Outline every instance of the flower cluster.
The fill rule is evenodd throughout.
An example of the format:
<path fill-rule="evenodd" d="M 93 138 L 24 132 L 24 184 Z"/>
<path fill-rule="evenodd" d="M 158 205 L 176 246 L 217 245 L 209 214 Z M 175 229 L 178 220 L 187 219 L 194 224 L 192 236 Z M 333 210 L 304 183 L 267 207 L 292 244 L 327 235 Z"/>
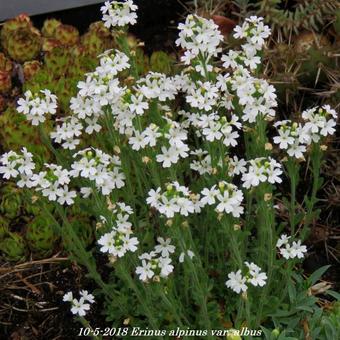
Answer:
<path fill-rule="evenodd" d="M 94 297 L 91 293 L 90 295 L 87 290 L 81 290 L 80 293 L 80 298 L 79 300 L 73 297 L 73 293 L 71 292 L 66 293 L 63 297 L 63 301 L 66 302 L 71 302 L 72 308 L 71 306 L 71 310 L 72 314 L 81 316 L 82 317 L 86 315 L 87 311 L 91 310 L 90 309 L 90 305 L 95 302 Z"/>
<path fill-rule="evenodd" d="M 220 141 L 227 147 L 231 146 L 235 146 L 238 144 L 237 139 L 239 136 L 239 134 L 234 128 L 240 129 L 242 125 L 238 122 L 239 118 L 235 115 L 232 115 L 229 121 L 226 116 L 221 117 L 216 113 L 213 112 L 208 115 L 204 114 L 199 116 L 197 120 L 193 125 L 197 127 L 207 141 L 212 142 L 216 141 Z"/>
<path fill-rule="evenodd" d="M 2 155 L 0 159 L 0 174 L 2 174 L 5 179 L 13 178 L 17 180 L 17 185 L 20 187 L 35 188 L 36 191 L 41 192 L 43 196 L 48 198 L 51 201 L 56 201 L 61 204 L 65 204 L 70 205 L 74 203 L 74 199 L 76 196 L 76 192 L 69 189 L 68 184 L 70 183 L 72 175 L 71 172 L 58 165 L 52 164 L 45 164 L 46 169 L 36 174 L 32 171 L 35 169 L 35 164 L 33 161 L 33 155 L 24 147 L 21 154 L 11 151 Z"/>
<path fill-rule="evenodd" d="M 56 127 L 56 131 L 51 132 L 50 136 L 54 141 L 55 143 L 59 143 L 65 149 L 74 150 L 79 143 L 80 143 L 80 139 L 78 138 L 82 133 L 83 126 L 77 118 L 73 116 L 69 116 L 58 119 L 62 124 Z M 99 129 L 92 128 L 98 132 L 101 130 Z"/>
<path fill-rule="evenodd" d="M 171 100 L 175 99 L 175 95 L 177 94 L 178 90 L 173 78 L 157 72 L 149 72 L 146 76 L 141 78 L 137 81 L 136 90 L 148 99 L 156 99 L 161 102 L 165 102 L 167 100 Z"/>
<path fill-rule="evenodd" d="M 77 196 L 75 191 L 70 190 L 68 186 L 71 180 L 72 175 L 71 172 L 65 169 L 58 165 L 52 164 L 45 164 L 45 170 L 41 171 L 37 174 L 34 174 L 31 178 L 31 185 L 28 187 L 35 187 L 36 190 L 42 193 L 43 196 L 48 198 L 48 200 L 52 201 L 56 201 L 61 204 L 73 205 L 75 196 Z"/>
<path fill-rule="evenodd" d="M 101 11 L 103 15 L 102 21 L 103 19 L 104 24 L 107 28 L 119 26 L 125 26 L 129 24 L 134 25 L 137 21 L 137 15 L 135 12 L 138 8 L 138 6 L 134 4 L 132 0 L 125 0 L 123 1 L 106 1 L 102 7 L 101 6 Z"/>
<path fill-rule="evenodd" d="M 128 58 L 124 53 L 117 50 L 109 50 L 100 55 L 100 63 L 94 72 L 87 74 L 85 81 L 80 81 L 77 86 L 79 90 L 77 96 L 71 99 L 70 106 L 73 115 L 60 119 L 61 125 L 57 126 L 56 131 L 51 133 L 51 137 L 56 142 L 61 144 L 63 148 L 73 150 L 80 142 L 80 137 L 84 130 L 89 135 L 100 131 L 102 127 L 99 122 L 99 119 L 104 116 L 108 106 L 117 107 L 117 116 L 124 116 L 126 112 L 126 108 L 121 102 L 126 90 L 126 88 L 120 86 L 120 82 L 116 77 L 120 72 L 130 67 Z"/>
<path fill-rule="evenodd" d="M 55 115 L 57 108 L 57 97 L 48 90 L 46 89 L 41 91 L 38 93 L 33 93 L 29 90 L 24 93 L 25 97 L 18 100 L 18 104 L 17 111 L 26 115 L 27 120 L 31 121 L 32 125 L 37 126 L 41 123 L 43 123 L 46 119 L 45 115 L 48 114 Z"/>
<path fill-rule="evenodd" d="M 279 145 L 279 149 L 287 150 L 287 154 L 291 157 L 299 158 L 303 158 L 303 155 L 306 150 L 306 146 L 304 143 L 306 139 L 305 132 L 301 124 L 296 123 L 289 120 L 285 120 L 283 121 L 279 121 L 273 125 L 278 129 L 279 135 L 274 137 L 274 143 Z"/>
<path fill-rule="evenodd" d="M 30 181 L 30 177 L 31 177 L 35 168 L 35 164 L 33 161 L 33 155 L 24 147 L 21 151 L 21 155 L 13 151 L 8 152 L 3 154 L 0 159 L 0 174 L 2 174 L 4 179 L 10 179 L 12 178 L 17 179 L 18 175 L 20 178 L 18 185 L 19 187 L 29 186 Z"/>
<path fill-rule="evenodd" d="M 198 149 L 190 152 L 191 155 L 198 157 L 198 160 L 193 160 L 190 164 L 190 169 L 197 171 L 200 175 L 209 174 L 213 174 L 214 170 L 212 166 L 211 159 L 211 157 L 207 150 Z"/>
<path fill-rule="evenodd" d="M 279 149 L 287 150 L 287 154 L 292 157 L 299 158 L 303 158 L 307 148 L 312 142 L 317 143 L 323 138 L 334 134 L 335 130 L 337 115 L 335 110 L 331 109 L 329 105 L 325 105 L 322 107 L 309 109 L 302 112 L 302 117 L 305 123 L 303 125 L 289 120 L 279 121 L 273 125 L 278 128 L 279 136 L 274 136 L 274 143 L 279 145 Z"/>
<path fill-rule="evenodd" d="M 276 246 L 278 249 L 280 253 L 285 259 L 289 259 L 298 258 L 300 259 L 304 257 L 304 255 L 307 251 L 307 249 L 305 245 L 301 245 L 301 240 L 295 241 L 291 243 L 289 243 L 290 236 L 285 235 L 284 233 L 278 240 Z"/>
<path fill-rule="evenodd" d="M 208 59 L 213 56 L 215 56 L 222 50 L 218 47 L 223 39 L 223 35 L 219 31 L 218 26 L 213 21 L 194 15 L 188 15 L 184 24 L 180 23 L 178 27 L 180 31 L 179 37 L 176 41 L 176 45 L 181 47 L 186 50 L 181 59 L 185 64 L 190 64 L 191 60 L 196 58 L 200 59 L 201 58 Z M 200 64 L 201 69 L 204 64 Z"/>
<path fill-rule="evenodd" d="M 240 70 L 235 71 L 231 81 L 231 89 L 236 92 L 238 99 L 238 103 L 243 107 L 242 112 L 241 119 L 246 122 L 252 123 L 256 122 L 258 116 L 269 120 L 276 116 L 274 108 L 277 106 L 275 88 L 265 80 L 252 77 L 247 70 L 238 69 Z"/>
<path fill-rule="evenodd" d="M 96 188 L 104 195 L 108 195 L 116 188 L 122 188 L 125 184 L 125 175 L 121 169 L 121 162 L 118 156 L 111 156 L 98 149 L 92 148 L 88 148 L 74 154 L 74 157 L 79 159 L 73 163 L 71 173 L 73 177 L 80 177 L 88 179 L 95 182 Z"/>
<path fill-rule="evenodd" d="M 169 167 L 173 164 L 176 164 L 180 158 L 184 158 L 188 157 L 189 146 L 185 142 L 187 139 L 187 131 L 178 123 L 174 121 L 167 119 L 168 123 L 163 130 L 162 136 L 165 141 L 164 144 L 167 144 L 169 146 L 161 146 L 161 153 L 156 155 L 156 161 L 163 164 L 161 165 L 165 168 Z"/>
<path fill-rule="evenodd" d="M 318 143 L 321 137 L 325 137 L 329 135 L 333 135 L 335 131 L 336 122 L 337 114 L 335 110 L 331 109 L 329 105 L 325 105 L 320 108 L 313 108 L 302 112 L 302 117 L 305 122 L 304 129 L 305 134 L 311 138 L 307 138 L 307 142 L 309 145 L 311 141 Z"/>
<path fill-rule="evenodd" d="M 261 272 L 261 268 L 255 264 L 246 262 L 245 263 L 247 270 L 244 276 L 242 273 L 242 270 L 240 269 L 236 272 L 230 272 L 228 275 L 228 279 L 226 282 L 226 286 L 231 289 L 235 292 L 239 294 L 241 292 L 246 292 L 248 288 L 247 283 L 249 283 L 254 286 L 258 286 L 262 287 L 266 284 L 267 276 L 265 272 Z"/>
<path fill-rule="evenodd" d="M 123 257 L 128 251 L 135 252 L 139 243 L 137 237 L 131 237 L 132 233 L 131 229 L 132 225 L 129 221 L 129 216 L 133 213 L 131 207 L 124 203 L 118 202 L 112 209 L 110 218 L 109 223 L 111 231 L 106 233 L 98 239 L 98 243 L 101 247 L 100 250 L 101 252 L 110 254 L 114 258 L 119 257 Z M 103 217 L 102 220 L 107 226 L 108 222 L 107 219 Z"/>
<path fill-rule="evenodd" d="M 200 211 L 201 205 L 198 197 L 190 193 L 189 189 L 184 186 L 181 186 L 178 182 L 174 181 L 174 182 L 168 184 L 164 193 L 161 193 L 161 188 L 159 187 L 155 190 L 151 189 L 148 193 L 147 203 L 152 207 L 158 210 L 161 214 L 166 216 L 168 218 L 173 218 L 176 212 L 183 216 L 187 216 L 191 213 Z"/>
<path fill-rule="evenodd" d="M 264 182 L 268 182 L 272 184 L 277 183 L 281 183 L 283 179 L 279 178 L 282 173 L 282 168 L 281 164 L 277 162 L 277 161 L 270 157 L 266 158 L 265 157 L 261 157 L 249 161 L 247 171 L 243 173 L 242 178 L 243 183 L 243 187 L 248 188 L 255 187 Z"/>
<path fill-rule="evenodd" d="M 228 183 L 224 181 L 220 181 L 217 187 L 215 184 L 211 189 L 205 188 L 201 192 L 203 196 L 201 200 L 202 205 L 215 205 L 217 202 L 216 210 L 217 212 L 231 214 L 235 217 L 240 217 L 244 210 L 241 204 L 243 199 L 243 195 L 242 191 L 238 189 L 235 185 Z"/>
<path fill-rule="evenodd" d="M 222 61 L 224 61 L 223 67 L 230 67 L 234 69 L 237 69 L 241 67 L 247 67 L 251 70 L 255 70 L 261 62 L 260 55 L 259 57 L 258 52 L 262 50 L 266 38 L 270 37 L 270 30 L 268 26 L 263 24 L 263 18 L 254 16 L 246 19 L 242 26 L 237 25 L 234 29 L 234 38 L 239 39 L 245 39 L 247 42 L 241 45 L 242 49 L 241 51 L 230 50 L 228 55 L 222 55 Z"/>
<path fill-rule="evenodd" d="M 172 262 L 170 255 L 175 252 L 175 246 L 171 245 L 171 239 L 164 239 L 158 236 L 157 240 L 159 244 L 155 246 L 154 250 L 149 253 L 144 253 L 138 258 L 142 261 L 142 265 L 136 268 L 136 273 L 139 277 L 140 280 L 146 282 L 152 279 L 156 281 L 160 278 L 166 278 L 173 272 L 174 266 L 171 264 Z"/>

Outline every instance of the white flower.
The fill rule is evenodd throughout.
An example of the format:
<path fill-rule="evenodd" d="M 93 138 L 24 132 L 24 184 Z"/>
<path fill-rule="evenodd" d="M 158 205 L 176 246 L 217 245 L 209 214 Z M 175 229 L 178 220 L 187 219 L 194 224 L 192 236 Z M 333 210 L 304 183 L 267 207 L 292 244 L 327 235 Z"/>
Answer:
<path fill-rule="evenodd" d="M 179 262 L 182 263 L 183 263 L 186 255 L 191 259 L 196 255 L 190 250 L 185 251 L 187 252 L 182 252 L 179 257 Z"/>
<path fill-rule="evenodd" d="M 216 197 L 219 192 L 220 191 L 216 189 L 216 185 L 214 185 L 211 189 L 205 188 L 201 191 L 202 195 L 204 195 L 204 197 L 202 197 L 201 201 L 204 205 L 209 204 L 207 205 L 212 205 L 216 203 Z"/>
<path fill-rule="evenodd" d="M 84 300 L 90 302 L 88 303 L 93 303 L 95 302 L 94 297 L 91 293 L 90 295 L 87 290 L 81 290 L 80 293 L 81 296 Z"/>
<path fill-rule="evenodd" d="M 304 257 L 304 253 L 308 252 L 307 251 L 307 249 L 305 245 L 301 245 L 301 240 L 298 240 L 296 243 L 294 240 L 291 248 L 292 250 L 292 254 L 296 257 L 300 259 Z"/>
<path fill-rule="evenodd" d="M 175 266 L 171 265 L 172 260 L 168 257 L 162 257 L 160 258 L 159 259 L 159 264 L 158 264 L 160 269 L 161 269 L 160 275 L 161 277 L 165 277 L 169 276 L 169 274 L 173 272 L 174 267 Z"/>
<path fill-rule="evenodd" d="M 63 297 L 63 301 L 66 302 L 71 302 L 71 312 L 76 315 L 76 314 L 80 316 L 85 316 L 88 310 L 89 312 L 90 308 L 90 304 L 95 303 L 94 296 L 91 294 L 86 290 L 82 290 L 81 292 L 80 290 L 80 299 L 78 300 L 73 297 L 73 293 L 71 292 L 66 293 Z"/>
<path fill-rule="evenodd" d="M 62 205 L 66 203 L 68 205 L 72 205 L 74 202 L 74 198 L 77 196 L 75 191 L 69 191 L 68 186 L 64 186 L 63 188 L 59 189 L 58 194 L 59 197 L 57 201 L 58 201 L 58 203 L 62 204 Z"/>
<path fill-rule="evenodd" d="M 285 235 L 287 234 L 282 234 L 278 240 L 276 246 L 276 247 L 280 248 L 283 245 L 287 244 L 290 238 L 290 236 Z"/>
<path fill-rule="evenodd" d="M 153 207 L 157 207 L 159 206 L 159 202 L 162 196 L 160 193 L 161 192 L 161 188 L 157 188 L 156 190 L 152 189 L 148 192 L 148 197 L 146 201 L 147 203 Z"/>
<path fill-rule="evenodd" d="M 147 262 L 146 260 L 142 260 L 142 266 L 138 266 L 136 269 L 136 274 L 139 275 L 139 279 L 142 281 L 146 281 L 154 276 L 154 272 L 151 268 L 151 262 Z"/>
<path fill-rule="evenodd" d="M 294 157 L 298 159 L 300 158 L 304 158 L 304 154 L 306 151 L 306 146 L 302 144 L 300 144 L 298 140 L 288 148 L 287 153 L 289 156 Z"/>
<path fill-rule="evenodd" d="M 201 193 L 205 196 L 201 200 L 203 206 L 207 204 L 211 205 L 217 202 L 216 210 L 221 213 L 224 212 L 238 218 L 243 212 L 243 208 L 241 205 L 243 199 L 243 195 L 242 191 L 238 190 L 236 186 L 224 181 L 220 181 L 217 189 L 215 184 L 211 189 L 204 188 Z"/>
<path fill-rule="evenodd" d="M 123 257 L 128 251 L 135 252 L 139 243 L 138 239 L 135 237 L 131 237 L 131 233 L 130 229 L 120 229 L 116 230 L 112 230 L 111 232 L 105 234 L 98 240 L 98 244 L 101 245 L 100 251 L 104 253 L 108 253 L 116 257 Z"/>
<path fill-rule="evenodd" d="M 144 149 L 147 144 L 147 143 L 143 134 L 136 130 L 134 130 L 134 136 L 131 136 L 129 139 L 129 143 L 132 147 L 132 149 L 137 151 L 141 149 Z"/>
<path fill-rule="evenodd" d="M 161 147 L 162 154 L 158 154 L 156 157 L 157 162 L 159 162 L 163 164 L 161 165 L 165 168 L 171 167 L 171 164 L 173 164 L 177 163 L 179 159 L 177 150 L 173 147 L 170 147 L 168 150 L 165 146 Z"/>
<path fill-rule="evenodd" d="M 138 248 L 137 247 L 139 243 L 138 239 L 135 237 L 130 237 L 130 235 L 125 235 L 123 238 L 123 242 L 124 250 L 127 251 L 135 252 Z"/>
<path fill-rule="evenodd" d="M 302 117 L 305 122 L 303 129 L 303 133 L 310 137 L 306 139 L 309 145 L 312 141 L 316 143 L 321 139 L 319 138 L 334 134 L 336 125 L 337 114 L 335 110 L 331 109 L 329 105 L 325 105 L 320 108 L 314 108 L 306 110 L 302 112 Z"/>
<path fill-rule="evenodd" d="M 78 152 L 73 155 L 74 158 L 80 158 L 71 165 L 72 169 L 71 173 L 73 177 L 82 177 L 94 181 L 98 190 L 101 190 L 102 195 L 108 195 L 116 188 L 122 188 L 125 184 L 125 175 L 121 169 L 121 163 L 118 156 L 111 156 L 98 149 L 89 148 Z"/>
<path fill-rule="evenodd" d="M 33 161 L 33 155 L 28 152 L 26 148 L 21 149 L 21 155 L 13 151 L 10 151 L 4 154 L 0 158 L 0 174 L 2 174 L 4 179 L 17 178 L 18 174 L 24 179 L 25 183 L 29 183 L 26 176 L 31 177 L 35 168 L 35 164 Z"/>
<path fill-rule="evenodd" d="M 218 47 L 223 39 L 223 37 L 219 30 L 218 26 L 211 20 L 205 19 L 196 15 L 188 15 L 184 24 L 182 22 L 178 26 L 179 31 L 180 29 L 179 37 L 176 41 L 176 45 L 180 46 L 186 50 L 184 55 L 180 59 L 186 64 L 190 64 L 190 61 L 200 55 L 202 55 L 205 59 L 204 64 L 213 56 L 215 56 L 222 50 Z"/>
<path fill-rule="evenodd" d="M 84 199 L 89 198 L 90 196 L 93 192 L 92 188 L 90 187 L 82 187 L 80 190 L 81 193 Z"/>
<path fill-rule="evenodd" d="M 155 246 L 155 251 L 156 253 L 160 253 L 162 257 L 166 257 L 170 256 L 170 254 L 174 253 L 175 249 L 175 246 L 171 245 L 171 240 L 172 239 L 168 238 L 164 240 L 162 237 L 158 237 L 157 240 L 159 244 Z"/>
<path fill-rule="evenodd" d="M 266 273 L 262 272 L 260 267 L 253 263 L 251 263 L 245 262 L 246 266 L 248 267 L 250 278 L 247 279 L 247 283 L 248 282 L 255 286 L 259 286 L 261 287 L 265 285 L 266 283 L 267 277 Z"/>
<path fill-rule="evenodd" d="M 136 23 L 137 15 L 135 12 L 138 8 L 133 2 L 132 0 L 126 0 L 122 2 L 120 1 L 106 1 L 104 5 L 101 9 L 103 16 L 104 25 L 108 28 L 118 26 L 124 26 L 128 24 L 134 25 Z"/>
<path fill-rule="evenodd" d="M 289 242 L 290 236 L 288 238 L 288 236 L 284 234 L 282 235 L 281 235 L 277 242 L 276 246 L 279 250 L 280 254 L 286 259 L 291 259 L 296 258 L 296 257 L 300 259 L 304 257 L 306 255 L 303 255 L 307 252 L 307 248 L 305 245 L 301 245 L 301 240 L 295 241 L 293 241 L 291 245 Z"/>
<path fill-rule="evenodd" d="M 45 121 L 46 119 L 45 115 L 48 114 L 55 115 L 57 108 L 57 97 L 48 90 L 42 90 L 38 93 L 32 94 L 31 90 L 24 93 L 25 98 L 19 98 L 18 103 L 17 111 L 24 114 L 26 116 L 27 120 L 31 121 L 32 125 L 36 126 Z"/>
<path fill-rule="evenodd" d="M 186 216 L 190 213 L 194 213 L 196 208 L 195 204 L 190 196 L 190 191 L 186 187 L 182 186 L 177 182 L 173 182 L 168 184 L 165 192 L 161 194 L 161 188 L 157 188 L 156 191 L 152 189 L 149 192 L 149 196 L 147 199 L 147 203 L 158 210 L 162 214 L 169 218 L 174 217 L 175 213 L 179 213 L 181 215 Z"/>
<path fill-rule="evenodd" d="M 115 249 L 115 241 L 114 237 L 116 233 L 117 232 L 113 231 L 112 232 L 104 234 L 104 235 L 100 237 L 99 241 L 98 239 L 98 244 L 102 246 L 100 249 L 100 251 L 104 253 L 108 252 L 109 253 L 113 253 Z"/>
<path fill-rule="evenodd" d="M 248 188 L 257 186 L 261 183 L 267 181 L 272 184 L 277 183 L 281 183 L 283 179 L 279 178 L 282 173 L 281 167 L 282 168 L 281 164 L 269 156 L 268 158 L 257 158 L 249 161 L 249 166 L 247 172 L 244 172 L 242 176 L 243 186 L 248 189 Z"/>
<path fill-rule="evenodd" d="M 235 292 L 239 294 L 242 290 L 242 292 L 246 292 L 248 288 L 246 284 L 246 277 L 243 277 L 240 269 L 236 272 L 230 272 L 228 275 L 229 280 L 226 281 L 226 286 L 231 289 Z"/>
<path fill-rule="evenodd" d="M 139 94 L 138 96 L 132 95 L 131 98 L 131 104 L 129 104 L 129 108 L 130 110 L 138 115 L 143 115 L 144 111 L 148 109 L 149 108 L 149 104 L 148 103 L 143 101 L 143 95 Z"/>
<path fill-rule="evenodd" d="M 63 301 L 66 302 L 71 302 L 73 299 L 73 293 L 71 292 L 66 293 L 63 297 Z"/>
<path fill-rule="evenodd" d="M 73 314 L 77 314 L 80 316 L 85 316 L 88 310 L 90 310 L 90 304 L 85 303 L 85 299 L 83 298 L 78 299 L 80 300 L 74 299 L 72 301 L 72 306 L 71 311 Z"/>

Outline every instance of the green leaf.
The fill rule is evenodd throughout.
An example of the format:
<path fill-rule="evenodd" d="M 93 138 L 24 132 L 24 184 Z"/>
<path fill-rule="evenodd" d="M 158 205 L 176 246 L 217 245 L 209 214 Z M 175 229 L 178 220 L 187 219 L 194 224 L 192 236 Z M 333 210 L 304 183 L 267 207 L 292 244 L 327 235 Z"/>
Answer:
<path fill-rule="evenodd" d="M 307 281 L 312 285 L 318 281 L 327 270 L 328 270 L 331 265 L 327 265 L 318 269 L 313 273 L 310 276 Z"/>
<path fill-rule="evenodd" d="M 333 297 L 338 301 L 340 301 L 340 295 L 339 293 L 332 290 L 327 290 L 325 293 Z"/>
<path fill-rule="evenodd" d="M 271 315 L 274 317 L 286 317 L 291 316 L 297 313 L 296 312 L 295 310 L 286 311 L 282 310 L 279 310 L 275 313 Z"/>
<path fill-rule="evenodd" d="M 262 330 L 266 340 L 272 340 L 273 338 L 270 330 L 269 330 L 262 326 L 260 326 Z"/>
<path fill-rule="evenodd" d="M 295 287 L 292 283 L 291 281 L 289 282 L 288 283 L 288 291 L 290 302 L 292 302 L 293 303 L 296 299 L 296 291 Z"/>
<path fill-rule="evenodd" d="M 296 309 L 306 311 L 312 313 L 313 313 L 314 310 L 312 310 L 314 309 L 308 306 L 303 306 L 305 305 L 296 307 Z"/>

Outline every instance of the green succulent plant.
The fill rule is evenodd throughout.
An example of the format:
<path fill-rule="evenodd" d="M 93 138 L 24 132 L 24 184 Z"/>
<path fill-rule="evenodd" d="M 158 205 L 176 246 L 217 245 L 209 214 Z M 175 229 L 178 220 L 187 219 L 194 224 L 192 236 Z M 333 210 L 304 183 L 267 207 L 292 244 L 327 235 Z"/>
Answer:
<path fill-rule="evenodd" d="M 54 38 L 59 41 L 61 45 L 65 45 L 70 46 L 77 44 L 79 40 L 79 31 L 74 26 L 61 24 L 56 27 L 55 31 Z"/>
<path fill-rule="evenodd" d="M 22 193 L 21 189 L 17 188 L 14 183 L 9 182 L 1 188 L 0 193 L 0 211 L 1 215 L 9 219 L 14 219 L 20 216 L 23 202 L 22 197 Z"/>
<path fill-rule="evenodd" d="M 52 38 L 55 37 L 56 28 L 63 24 L 58 20 L 53 18 L 49 18 L 51 19 L 46 19 L 43 24 L 42 30 L 41 30 L 44 37 L 48 38 Z"/>
<path fill-rule="evenodd" d="M 17 151 L 21 150 L 23 144 L 30 151 L 36 155 L 36 160 L 42 159 L 49 160 L 50 154 L 46 147 L 42 144 L 39 135 L 39 131 L 32 126 L 26 119 L 26 117 L 22 114 L 18 113 L 13 105 L 9 105 L 5 111 L 0 115 L 0 143 L 5 150 L 12 150 Z M 47 121 L 45 124 L 46 129 L 49 130 L 51 124 Z"/>
<path fill-rule="evenodd" d="M 16 261 L 24 260 L 25 258 L 26 249 L 26 245 L 22 236 L 16 233 L 8 233 L 4 239 L 0 242 L 0 250 L 5 258 L 9 261 L 18 262 Z"/>
<path fill-rule="evenodd" d="M 12 83 L 11 76 L 10 72 L 6 71 L 1 71 L 0 69 L 0 94 L 4 94 L 8 92 L 9 92 L 12 87 Z"/>
<path fill-rule="evenodd" d="M 113 36 L 111 32 L 106 28 L 102 22 L 95 22 L 90 25 L 88 30 L 81 38 L 81 45 L 83 49 L 85 54 L 95 58 L 99 55 L 105 51 L 113 48 L 115 44 Z"/>
<path fill-rule="evenodd" d="M 5 217 L 1 216 L 0 217 L 0 241 L 3 240 L 3 239 L 7 234 L 9 230 L 8 229 L 8 225 L 9 227 L 8 221 Z"/>
<path fill-rule="evenodd" d="M 150 58 L 150 70 L 156 72 L 164 73 L 168 75 L 172 74 L 174 70 L 174 66 L 176 61 L 176 59 L 172 56 L 163 51 L 157 51 L 153 52 Z"/>
<path fill-rule="evenodd" d="M 40 52 L 42 44 L 41 36 L 39 31 L 33 27 L 28 27 L 26 28 L 20 28 L 8 34 L 4 43 L 4 47 L 9 56 L 14 60 L 18 62 L 22 63 L 26 61 L 32 60 L 37 57 Z"/>
<path fill-rule="evenodd" d="M 63 76 L 67 73 L 67 69 L 69 65 L 72 61 L 70 49 L 65 48 L 61 47 L 56 47 L 58 48 L 55 48 L 51 51 L 46 53 L 44 57 L 44 64 L 47 70 L 52 76 L 53 77 L 59 77 Z"/>
<path fill-rule="evenodd" d="M 59 106 L 65 113 L 68 110 L 70 98 L 77 94 L 77 82 L 82 79 L 84 74 L 95 67 L 97 63 L 97 59 L 84 54 L 75 47 L 57 47 L 45 53 L 43 63 L 39 70 L 24 84 L 24 90 L 30 90 L 34 92 L 37 92 L 43 89 L 48 89 L 57 95 Z"/>
<path fill-rule="evenodd" d="M 90 219 L 86 216 L 85 215 L 81 215 L 81 216 L 74 217 L 70 219 L 70 222 L 74 231 L 75 231 L 83 242 L 84 242 L 85 246 L 88 246 L 94 241 L 95 237 L 95 228 L 93 224 Z"/>
<path fill-rule="evenodd" d="M 30 79 L 40 70 L 42 65 L 41 64 L 38 60 L 32 60 L 34 61 L 29 61 L 24 63 L 23 67 L 23 71 L 25 80 L 26 81 Z"/>
<path fill-rule="evenodd" d="M 14 32 L 21 28 L 31 28 L 32 26 L 29 16 L 23 14 L 16 17 L 6 21 L 3 25 L 1 30 L 0 33 L 0 38 L 3 46 L 6 48 L 6 44 L 10 35 Z"/>
<path fill-rule="evenodd" d="M 39 256 L 46 256 L 50 255 L 53 251 L 54 245 L 58 237 L 53 221 L 45 215 L 42 214 L 35 217 L 29 224 L 27 228 L 25 238 L 26 236 L 27 243 L 32 252 Z"/>
<path fill-rule="evenodd" d="M 0 53 L 0 71 L 2 71 L 11 72 L 13 68 L 13 64 L 11 60 L 6 57 L 4 53 Z"/>

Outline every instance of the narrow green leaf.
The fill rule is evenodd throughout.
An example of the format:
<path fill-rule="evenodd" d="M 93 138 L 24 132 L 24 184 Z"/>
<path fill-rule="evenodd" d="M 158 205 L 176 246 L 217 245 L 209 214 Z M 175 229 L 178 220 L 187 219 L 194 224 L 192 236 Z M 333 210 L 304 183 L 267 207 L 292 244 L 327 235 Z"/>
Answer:
<path fill-rule="evenodd" d="M 320 268 L 313 273 L 312 273 L 308 279 L 308 282 L 312 285 L 318 281 L 322 276 L 329 268 L 332 265 L 327 265 Z"/>

